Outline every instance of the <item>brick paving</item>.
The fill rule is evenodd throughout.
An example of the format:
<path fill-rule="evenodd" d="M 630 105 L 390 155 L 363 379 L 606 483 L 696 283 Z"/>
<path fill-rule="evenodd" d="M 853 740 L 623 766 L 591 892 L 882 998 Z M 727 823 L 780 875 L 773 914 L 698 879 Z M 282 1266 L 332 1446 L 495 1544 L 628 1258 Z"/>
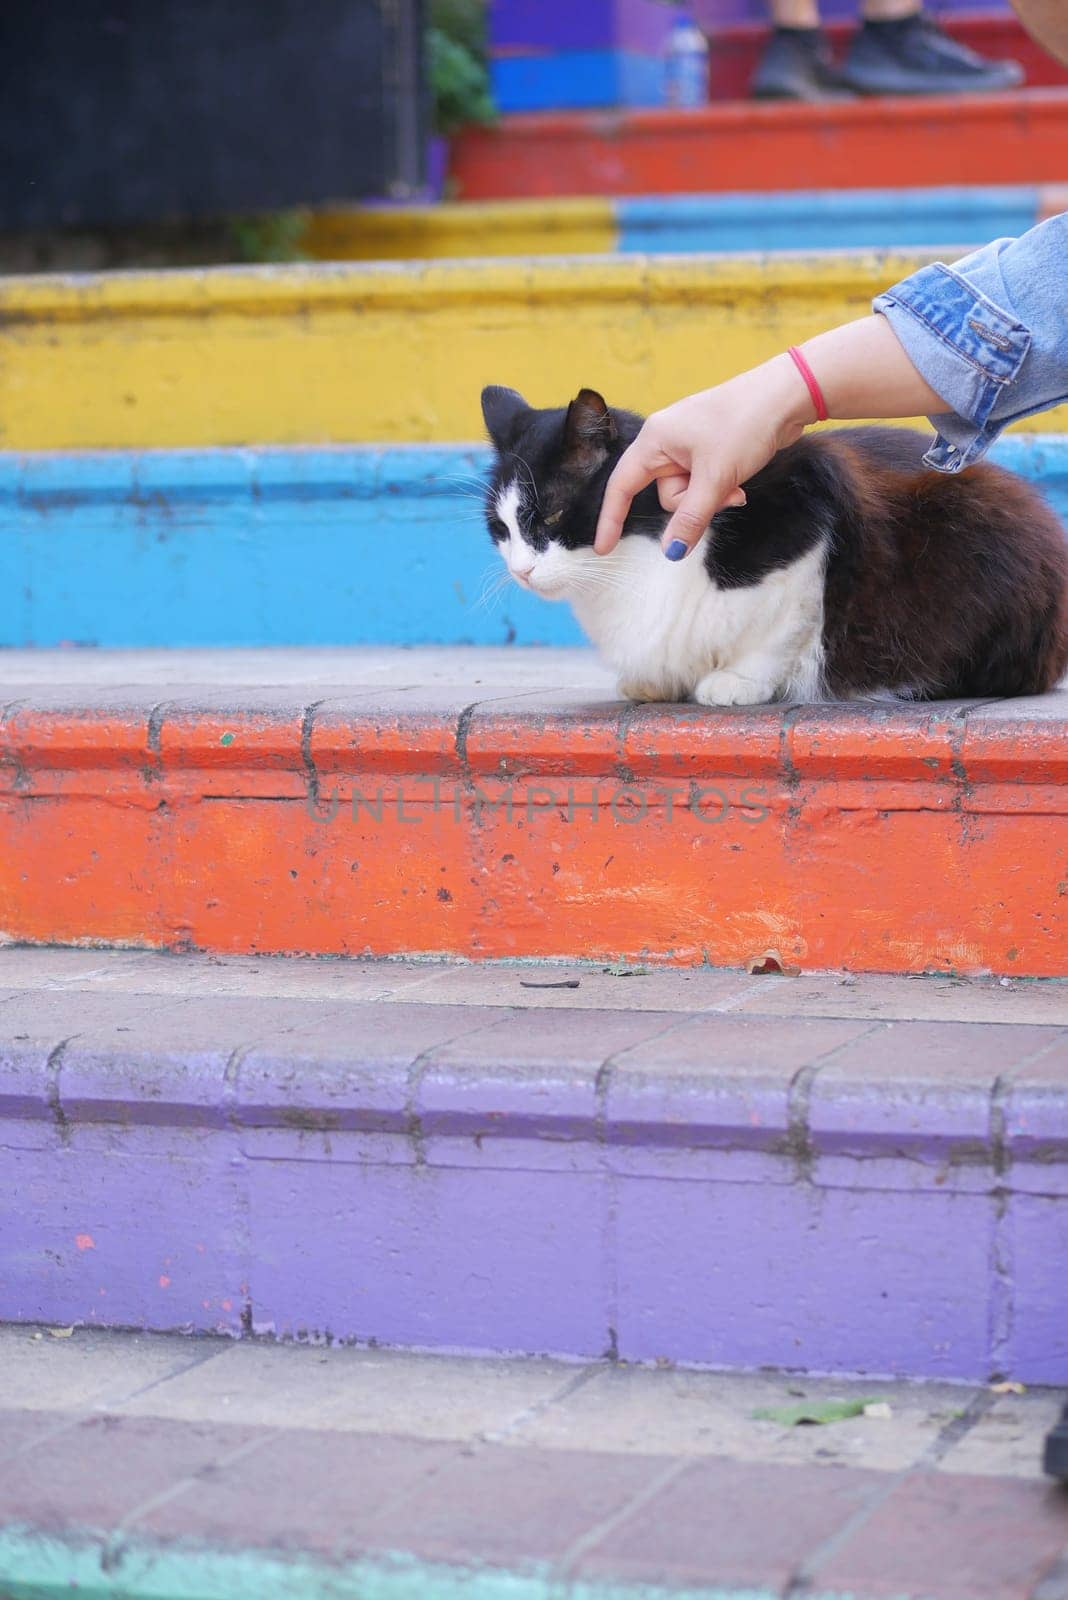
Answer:
<path fill-rule="evenodd" d="M 120 1572 L 130 1552 L 200 1549 L 320 1563 L 325 1575 L 390 1555 L 508 1578 L 540 1573 L 555 1596 L 570 1585 L 650 1586 L 693 1594 L 849 1595 L 869 1600 L 1063 1600 L 1068 1562 L 1068 1494 L 1040 1476 L 1041 1441 L 1061 1398 L 1053 1391 L 998 1394 L 987 1388 L 703 1373 L 594 1364 L 466 1359 L 362 1350 L 76 1330 L 61 1340 L 42 1327 L 0 1326 L 6 1409 L 0 1412 L 0 1593 L 4 1593 L 6 1533 L 98 1548 L 103 1570 Z M 876 1396 L 891 1414 L 795 1429 L 753 1416 L 760 1408 L 793 1402 Z"/>

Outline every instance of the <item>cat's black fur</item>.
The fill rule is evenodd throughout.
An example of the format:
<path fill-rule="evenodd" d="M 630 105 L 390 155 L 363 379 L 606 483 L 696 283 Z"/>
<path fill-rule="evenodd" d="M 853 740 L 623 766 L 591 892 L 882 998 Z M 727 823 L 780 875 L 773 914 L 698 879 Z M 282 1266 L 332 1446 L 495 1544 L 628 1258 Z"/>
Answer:
<path fill-rule="evenodd" d="M 1061 523 L 1039 493 L 1021 477 L 985 462 L 951 476 L 923 467 L 930 439 L 916 431 L 885 427 L 856 427 L 803 435 L 745 484 L 747 505 L 718 512 L 701 555 L 709 580 L 723 590 L 753 586 L 775 570 L 790 566 L 823 539 L 828 540 L 824 589 L 825 680 L 828 694 L 841 696 L 901 686 L 915 698 L 1013 696 L 1049 690 L 1068 670 L 1068 545 Z M 499 540 L 503 532 L 494 512 L 498 488 L 517 476 L 536 488 L 538 515 L 528 515 L 524 536 L 536 550 L 553 540 L 570 550 L 592 545 L 607 477 L 643 422 L 635 413 L 608 407 L 597 392 L 585 389 L 569 407 L 533 410 L 514 391 L 493 387 L 483 392 L 483 412 L 498 458 L 486 505 L 491 534 Z M 667 520 L 653 485 L 636 497 L 623 536 L 659 539 Z"/>

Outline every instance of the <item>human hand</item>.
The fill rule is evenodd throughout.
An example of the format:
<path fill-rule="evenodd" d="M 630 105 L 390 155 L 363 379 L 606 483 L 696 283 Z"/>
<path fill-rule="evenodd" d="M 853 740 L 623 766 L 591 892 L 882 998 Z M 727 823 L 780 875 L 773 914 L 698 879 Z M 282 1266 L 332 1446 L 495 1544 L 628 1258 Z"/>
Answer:
<path fill-rule="evenodd" d="M 815 417 L 813 402 L 789 355 L 783 355 L 711 389 L 686 398 L 650 416 L 613 471 L 603 498 L 594 547 L 599 554 L 608 554 L 618 542 L 635 495 L 655 481 L 661 506 L 672 514 L 660 541 L 670 560 L 681 560 L 701 538 L 714 514 L 725 507 L 746 504 L 741 485 L 763 467 L 784 445 L 794 441 Z"/>

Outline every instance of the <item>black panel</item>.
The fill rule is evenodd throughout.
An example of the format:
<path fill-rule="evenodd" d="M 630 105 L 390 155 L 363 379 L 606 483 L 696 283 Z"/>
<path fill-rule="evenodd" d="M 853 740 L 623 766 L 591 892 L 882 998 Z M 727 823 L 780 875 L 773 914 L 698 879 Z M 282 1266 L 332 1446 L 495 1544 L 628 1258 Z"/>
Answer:
<path fill-rule="evenodd" d="M 421 0 L 0 0 L 0 230 L 201 217 L 410 190 L 421 181 L 426 126 L 421 61 Z"/>

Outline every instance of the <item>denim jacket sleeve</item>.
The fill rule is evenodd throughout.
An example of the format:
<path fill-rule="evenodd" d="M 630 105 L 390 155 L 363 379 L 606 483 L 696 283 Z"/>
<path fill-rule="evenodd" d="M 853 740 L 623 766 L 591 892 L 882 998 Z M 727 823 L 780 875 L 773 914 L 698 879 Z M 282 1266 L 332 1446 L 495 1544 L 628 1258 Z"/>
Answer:
<path fill-rule="evenodd" d="M 938 435 L 925 460 L 942 471 L 957 471 L 977 460 L 1009 423 L 1068 399 L 1068 213 L 1050 218 L 1017 239 L 1002 238 L 948 266 L 939 262 L 923 268 L 873 300 L 873 310 L 886 316 L 917 370 L 952 409 L 929 418 Z"/>

